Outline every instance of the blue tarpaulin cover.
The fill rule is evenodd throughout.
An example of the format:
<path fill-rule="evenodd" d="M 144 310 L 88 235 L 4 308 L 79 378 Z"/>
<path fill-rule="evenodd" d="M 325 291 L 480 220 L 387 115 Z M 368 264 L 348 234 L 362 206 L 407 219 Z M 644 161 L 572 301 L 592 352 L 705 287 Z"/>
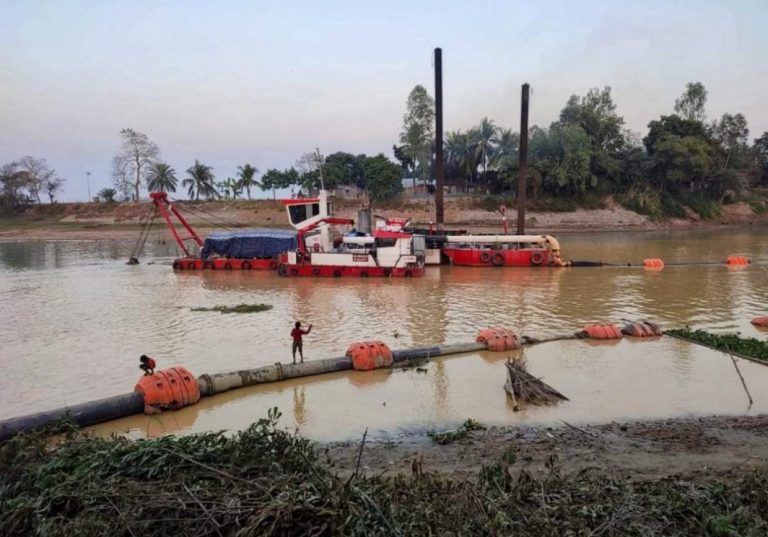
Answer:
<path fill-rule="evenodd" d="M 232 232 L 215 232 L 206 238 L 201 253 L 201 258 L 206 259 L 214 254 L 230 258 L 271 258 L 297 247 L 297 232 L 290 230 L 268 229 L 252 229 Z"/>

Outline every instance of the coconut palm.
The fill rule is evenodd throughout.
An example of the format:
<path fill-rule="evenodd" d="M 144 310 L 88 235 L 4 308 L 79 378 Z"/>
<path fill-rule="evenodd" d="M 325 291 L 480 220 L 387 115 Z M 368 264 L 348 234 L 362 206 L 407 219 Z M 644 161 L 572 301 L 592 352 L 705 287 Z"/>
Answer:
<path fill-rule="evenodd" d="M 215 177 L 213 173 L 213 168 L 205 165 L 197 160 L 195 160 L 195 164 L 186 171 L 189 176 L 182 181 L 182 186 L 188 187 L 188 194 L 190 198 L 194 198 L 195 201 L 199 200 L 201 195 L 207 199 L 218 197 L 219 195 L 215 185 Z"/>
<path fill-rule="evenodd" d="M 487 166 L 492 150 L 492 144 L 496 134 L 496 127 L 493 122 L 486 117 L 482 119 L 476 130 L 478 137 L 479 144 L 477 148 L 480 154 L 483 171 L 483 177 L 487 187 Z"/>
<path fill-rule="evenodd" d="M 177 179 L 175 175 L 175 169 L 168 164 L 161 162 L 151 162 L 146 179 L 147 189 L 151 192 L 155 191 L 160 192 L 176 192 L 177 184 Z"/>
<path fill-rule="evenodd" d="M 249 200 L 251 199 L 251 195 L 250 191 L 251 187 L 257 187 L 262 188 L 262 185 L 253 178 L 260 171 L 248 163 L 243 166 L 238 166 L 239 187 L 245 189 Z"/>
<path fill-rule="evenodd" d="M 237 199 L 242 191 L 240 182 L 230 177 L 228 177 L 225 181 L 219 182 L 216 184 L 224 195 L 225 199 Z"/>
<path fill-rule="evenodd" d="M 451 167 L 458 172 L 461 177 L 468 182 L 474 182 L 479 162 L 477 147 L 478 143 L 478 135 L 477 130 L 473 129 L 466 133 L 459 131 L 455 131 L 447 133 L 445 144 L 446 156 L 446 160 Z"/>

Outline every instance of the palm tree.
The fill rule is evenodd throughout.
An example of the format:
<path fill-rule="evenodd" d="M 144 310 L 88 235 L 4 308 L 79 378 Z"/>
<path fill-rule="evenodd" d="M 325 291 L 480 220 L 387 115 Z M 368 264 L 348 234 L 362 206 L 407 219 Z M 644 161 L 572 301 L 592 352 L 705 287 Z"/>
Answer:
<path fill-rule="evenodd" d="M 238 169 L 239 184 L 240 188 L 245 188 L 249 201 L 251 198 L 250 190 L 252 186 L 257 186 L 262 189 L 262 185 L 254 179 L 254 175 L 258 173 L 258 169 L 249 164 L 245 164 L 244 166 L 239 166 Z"/>
<path fill-rule="evenodd" d="M 497 129 L 492 120 L 489 120 L 487 117 L 482 119 L 477 129 L 479 143 L 478 150 L 482 155 L 483 176 L 487 188 L 487 166 L 492 147 L 492 142 L 495 137 Z"/>
<path fill-rule="evenodd" d="M 187 170 L 188 177 L 182 181 L 182 186 L 188 187 L 188 194 L 190 198 L 194 198 L 195 201 L 199 200 L 201 194 L 207 199 L 214 198 L 219 196 L 215 186 L 215 177 L 212 171 L 213 168 L 205 165 L 197 160 L 195 160 L 195 164 Z"/>
<path fill-rule="evenodd" d="M 241 185 L 239 181 L 235 181 L 233 178 L 229 177 L 224 181 L 217 183 L 218 186 L 224 194 L 225 199 L 229 199 L 230 197 L 235 200 L 236 200 L 241 193 Z"/>
<path fill-rule="evenodd" d="M 175 175 L 175 170 L 169 164 L 161 162 L 151 162 L 146 179 L 147 189 L 151 192 L 155 191 L 160 192 L 176 192 L 177 184 L 177 179 Z"/>
<path fill-rule="evenodd" d="M 478 135 L 477 130 L 473 129 L 466 133 L 460 131 L 448 132 L 446 138 L 445 147 L 447 156 L 446 160 L 450 166 L 457 170 L 462 178 L 469 183 L 474 181 L 479 163 L 477 147 L 478 141 Z"/>

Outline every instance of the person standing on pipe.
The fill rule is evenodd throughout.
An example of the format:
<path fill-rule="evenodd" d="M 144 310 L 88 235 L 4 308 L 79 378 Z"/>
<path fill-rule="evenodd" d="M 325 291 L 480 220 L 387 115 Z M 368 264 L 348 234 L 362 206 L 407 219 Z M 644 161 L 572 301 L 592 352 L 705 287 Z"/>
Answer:
<path fill-rule="evenodd" d="M 307 330 L 301 330 L 301 321 L 296 321 L 294 329 L 291 332 L 291 336 L 293 339 L 292 349 L 293 361 L 294 365 L 296 362 L 296 352 L 298 348 L 302 364 L 304 359 L 303 356 L 303 343 L 302 336 L 310 333 L 312 328 L 312 323 Z"/>

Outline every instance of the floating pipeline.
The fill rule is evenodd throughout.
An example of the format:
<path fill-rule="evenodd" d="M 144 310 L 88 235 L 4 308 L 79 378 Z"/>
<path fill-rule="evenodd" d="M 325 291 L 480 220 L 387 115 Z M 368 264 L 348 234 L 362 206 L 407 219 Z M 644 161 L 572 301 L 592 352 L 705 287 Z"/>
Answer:
<path fill-rule="evenodd" d="M 660 271 L 666 267 L 697 266 L 714 266 L 725 265 L 729 267 L 743 267 L 754 263 L 750 259 L 744 256 L 734 255 L 729 255 L 725 261 L 695 261 L 689 262 L 685 261 L 665 263 L 661 258 L 645 258 L 642 263 L 612 263 L 597 261 L 571 261 L 568 266 L 573 267 L 631 267 L 629 268 L 641 267 L 650 270 Z"/>
<path fill-rule="evenodd" d="M 615 324 L 593 324 L 574 334 L 543 339 L 519 337 L 512 331 L 502 327 L 488 328 L 480 331 L 475 342 L 437 345 L 396 350 L 391 350 L 382 341 L 364 341 L 351 344 L 344 356 L 292 364 L 277 364 L 256 368 L 216 374 L 204 374 L 196 379 L 183 367 L 171 367 L 140 378 L 133 392 L 90 402 L 0 421 L 0 441 L 5 441 L 18 433 L 36 428 L 68 418 L 81 427 L 95 424 L 143 412 L 150 414 L 166 410 L 176 410 L 196 403 L 199 399 L 243 387 L 347 370 L 369 371 L 373 369 L 388 368 L 401 362 L 488 350 L 499 352 L 514 350 L 527 346 L 560 340 L 581 339 L 619 339 L 623 337 L 652 338 L 664 334 L 657 324 L 648 322 L 629 322 L 620 329 Z"/>

